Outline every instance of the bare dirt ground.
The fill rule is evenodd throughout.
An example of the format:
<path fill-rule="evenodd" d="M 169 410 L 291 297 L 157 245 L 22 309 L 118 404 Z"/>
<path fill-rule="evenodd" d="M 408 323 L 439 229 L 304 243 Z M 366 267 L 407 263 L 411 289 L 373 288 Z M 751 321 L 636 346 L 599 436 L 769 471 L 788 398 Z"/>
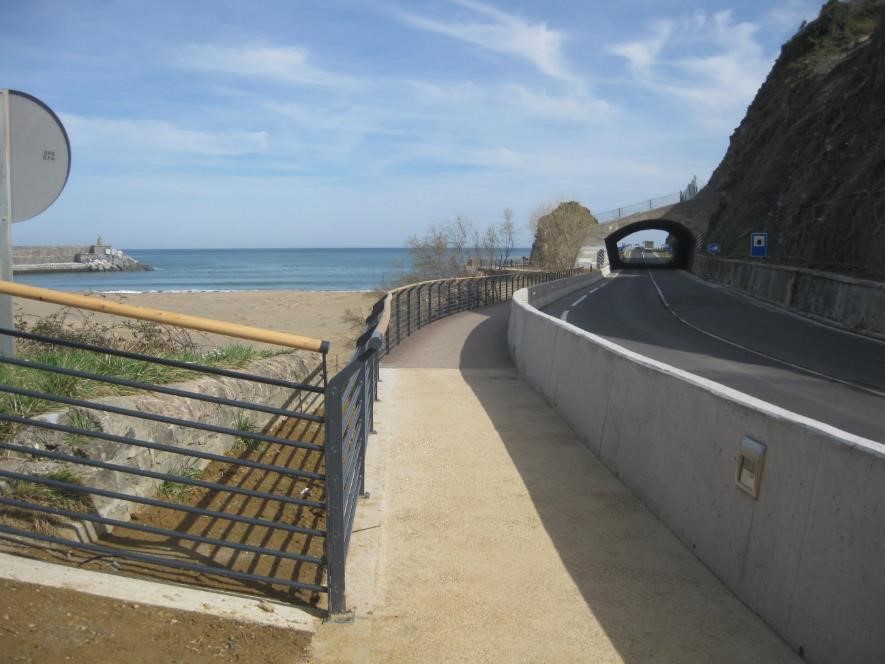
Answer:
<path fill-rule="evenodd" d="M 243 664 L 289 664 L 309 661 L 310 635 L 303 632 L 239 622 L 192 612 L 180 611 L 98 597 L 68 590 L 0 580 L 0 662 L 32 662 L 36 663 L 89 662 L 94 664 L 163 662 L 170 663 L 236 662 Z"/>

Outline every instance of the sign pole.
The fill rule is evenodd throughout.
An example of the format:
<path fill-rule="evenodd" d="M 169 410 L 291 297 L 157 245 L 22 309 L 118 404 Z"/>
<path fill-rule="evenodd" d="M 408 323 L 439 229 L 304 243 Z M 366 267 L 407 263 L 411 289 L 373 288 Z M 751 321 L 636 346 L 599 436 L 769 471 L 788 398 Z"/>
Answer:
<path fill-rule="evenodd" d="M 0 280 L 12 281 L 12 213 L 10 163 L 10 135 L 9 90 L 0 90 Z M 0 294 L 0 329 L 14 329 L 12 296 Z M 8 335 L 0 334 L 0 355 L 7 357 L 15 357 L 15 338 Z"/>

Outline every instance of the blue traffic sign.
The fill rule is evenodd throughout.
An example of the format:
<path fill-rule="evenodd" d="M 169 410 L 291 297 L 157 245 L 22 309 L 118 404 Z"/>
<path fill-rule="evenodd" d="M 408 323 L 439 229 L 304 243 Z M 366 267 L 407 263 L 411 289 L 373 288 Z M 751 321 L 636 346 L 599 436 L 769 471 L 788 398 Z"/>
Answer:
<path fill-rule="evenodd" d="M 709 254 L 719 254 L 720 252 L 720 245 L 717 243 L 709 243 L 707 249 Z"/>
<path fill-rule="evenodd" d="M 751 233 L 751 257 L 767 257 L 768 249 L 768 232 L 758 232 L 756 233 Z"/>

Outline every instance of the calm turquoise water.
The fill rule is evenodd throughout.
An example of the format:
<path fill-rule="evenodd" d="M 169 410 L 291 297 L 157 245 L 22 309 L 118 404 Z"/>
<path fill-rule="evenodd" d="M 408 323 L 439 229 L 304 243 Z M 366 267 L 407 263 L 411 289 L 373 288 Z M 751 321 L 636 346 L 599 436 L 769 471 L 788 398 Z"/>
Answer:
<path fill-rule="evenodd" d="M 408 250 L 399 248 L 383 249 L 229 249 L 123 250 L 128 254 L 155 269 L 149 272 L 65 273 L 14 276 L 17 282 L 60 290 L 87 292 L 148 292 L 260 290 L 322 290 L 335 291 L 372 290 L 394 279 L 410 266 Z"/>
<path fill-rule="evenodd" d="M 227 249 L 125 250 L 127 254 L 155 268 L 152 272 L 69 273 L 14 276 L 17 282 L 59 290 L 86 292 L 147 292 L 265 290 L 305 290 L 338 291 L 373 290 L 397 280 L 402 273 L 410 270 L 409 251 L 404 248 L 376 248 L 372 249 Z M 517 249 L 513 255 L 527 255 L 528 250 Z"/>

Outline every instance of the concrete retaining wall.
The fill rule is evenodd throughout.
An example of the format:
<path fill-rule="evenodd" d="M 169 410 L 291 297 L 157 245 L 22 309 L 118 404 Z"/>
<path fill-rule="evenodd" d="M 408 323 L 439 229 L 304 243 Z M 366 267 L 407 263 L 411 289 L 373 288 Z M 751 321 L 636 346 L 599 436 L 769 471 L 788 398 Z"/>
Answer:
<path fill-rule="evenodd" d="M 692 271 L 707 280 L 724 284 L 823 322 L 847 329 L 885 338 L 885 283 L 858 279 L 839 274 L 753 262 L 716 258 L 699 254 L 693 258 Z"/>
<path fill-rule="evenodd" d="M 549 401 L 597 456 L 640 497 L 730 589 L 811 662 L 882 663 L 885 653 L 885 445 L 856 437 L 642 356 L 538 311 L 528 303 L 529 293 L 524 289 L 514 296 L 508 332 L 509 348 L 520 371 Z M 742 437 L 749 436 L 767 445 L 760 495 L 756 500 L 735 486 L 735 459 Z"/>
<path fill-rule="evenodd" d="M 536 285 L 528 288 L 528 298 L 534 307 L 543 307 L 573 292 L 602 279 L 603 275 L 598 272 L 594 272 Z"/>

